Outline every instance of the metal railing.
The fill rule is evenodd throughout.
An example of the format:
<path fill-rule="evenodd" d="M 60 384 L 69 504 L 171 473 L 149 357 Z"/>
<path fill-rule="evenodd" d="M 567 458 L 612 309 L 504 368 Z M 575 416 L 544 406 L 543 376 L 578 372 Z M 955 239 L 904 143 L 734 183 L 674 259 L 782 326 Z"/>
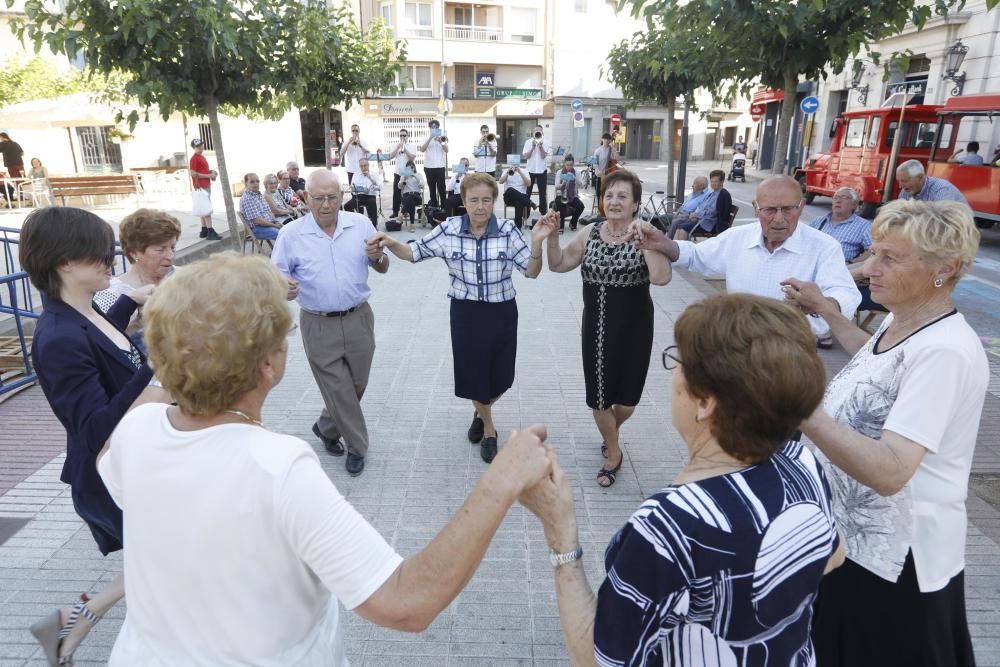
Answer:
<path fill-rule="evenodd" d="M 496 42 L 502 40 L 502 28 L 498 27 L 489 27 L 449 24 L 444 25 L 445 39 L 464 41 L 491 41 Z"/>

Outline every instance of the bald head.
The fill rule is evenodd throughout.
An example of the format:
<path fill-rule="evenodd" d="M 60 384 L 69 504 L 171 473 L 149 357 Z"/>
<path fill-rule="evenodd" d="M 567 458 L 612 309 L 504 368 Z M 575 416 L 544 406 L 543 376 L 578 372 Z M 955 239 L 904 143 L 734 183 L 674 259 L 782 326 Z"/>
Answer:
<path fill-rule="evenodd" d="M 802 194 L 799 182 L 786 175 L 768 177 L 758 186 L 754 203 L 768 250 L 773 252 L 795 233 L 802 210 Z"/>
<path fill-rule="evenodd" d="M 341 184 L 338 177 L 334 172 L 323 169 L 312 172 L 306 180 L 306 189 L 311 193 L 316 188 L 336 187 L 337 191 L 340 192 Z"/>
<path fill-rule="evenodd" d="M 777 195 L 787 193 L 793 193 L 799 198 L 801 198 L 801 184 L 793 178 L 787 175 L 775 175 L 767 178 L 761 182 L 756 191 L 756 197 L 759 201 L 763 192 L 767 192 L 770 195 Z"/>
<path fill-rule="evenodd" d="M 692 182 L 692 189 L 695 193 L 699 193 L 707 188 L 709 184 L 709 179 L 705 176 L 699 176 L 694 178 Z"/>
<path fill-rule="evenodd" d="M 341 187 L 339 179 L 332 171 L 318 170 L 310 174 L 306 182 L 307 204 L 318 225 L 325 230 L 332 230 L 336 225 L 341 205 Z"/>

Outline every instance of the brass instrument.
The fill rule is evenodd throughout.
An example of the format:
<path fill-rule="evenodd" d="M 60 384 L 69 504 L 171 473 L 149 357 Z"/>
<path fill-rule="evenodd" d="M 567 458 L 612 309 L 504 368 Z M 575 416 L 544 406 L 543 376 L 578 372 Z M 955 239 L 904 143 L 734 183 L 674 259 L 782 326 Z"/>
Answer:
<path fill-rule="evenodd" d="M 448 138 L 445 134 L 441 136 L 436 138 L 438 142 L 443 144 L 448 142 Z"/>
<path fill-rule="evenodd" d="M 496 135 L 492 133 L 488 133 L 486 137 L 486 139 L 487 143 L 491 143 L 495 141 L 496 139 Z"/>

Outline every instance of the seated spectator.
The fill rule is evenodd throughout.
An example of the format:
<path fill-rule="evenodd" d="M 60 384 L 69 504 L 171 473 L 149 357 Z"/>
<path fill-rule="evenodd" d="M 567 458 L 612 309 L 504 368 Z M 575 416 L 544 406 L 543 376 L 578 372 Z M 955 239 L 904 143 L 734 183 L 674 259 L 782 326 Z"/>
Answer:
<path fill-rule="evenodd" d="M 566 216 L 571 215 L 570 229 L 576 231 L 580 216 L 585 208 L 577 193 L 578 192 L 573 154 L 568 154 L 564 157 L 562 169 L 556 175 L 556 197 L 552 204 L 552 208 L 560 213 L 559 232 L 563 234 Z"/>
<path fill-rule="evenodd" d="M 408 160 L 400 174 L 400 179 L 397 185 L 402 197 L 402 212 L 409 221 L 409 230 L 412 234 L 415 229 L 416 207 L 422 203 L 422 195 L 425 184 L 423 178 L 417 171 L 413 160 Z"/>
<path fill-rule="evenodd" d="M 278 232 L 282 226 L 275 217 L 271 208 L 260 189 L 260 179 L 256 173 L 247 173 L 244 177 L 245 190 L 240 199 L 240 210 L 255 237 L 259 239 L 273 240 L 277 238 Z"/>
<path fill-rule="evenodd" d="M 514 223 L 517 228 L 521 229 L 525 217 L 530 215 L 530 211 L 538 207 L 531 199 L 528 193 L 531 184 L 530 175 L 519 165 L 512 165 L 508 170 L 502 173 L 498 183 L 506 186 L 503 195 L 504 206 L 512 206 L 514 210 Z"/>
<path fill-rule="evenodd" d="M 649 497 L 612 539 L 603 557 L 607 576 L 595 595 L 588 582 L 575 517 L 573 487 L 556 461 L 551 476 L 521 495 L 520 502 L 541 519 L 554 570 L 555 589 L 569 660 L 573 665 L 739 665 L 746 667 L 813 664 L 812 609 L 823 575 L 842 564 L 846 547 L 836 528 L 829 485 L 811 449 L 791 439 L 801 421 L 813 413 L 823 396 L 826 375 L 804 316 L 787 304 L 752 295 L 718 295 L 688 307 L 675 324 L 675 344 L 663 350 L 663 364 L 671 373 L 671 413 L 674 426 L 689 449 L 687 463 L 672 483 Z"/>
<path fill-rule="evenodd" d="M 953 184 L 942 178 L 927 176 L 923 165 L 919 160 L 911 159 L 900 164 L 896 171 L 896 177 L 900 187 L 899 199 L 904 200 L 913 199 L 923 201 L 956 201 L 968 205 L 966 198 Z"/>
<path fill-rule="evenodd" d="M 298 163 L 294 161 L 289 161 L 286 166 L 289 177 L 289 185 L 295 194 L 304 202 L 307 200 L 306 183 L 304 178 L 300 177 L 300 169 Z"/>
<path fill-rule="evenodd" d="M 445 213 L 447 217 L 452 217 L 458 215 L 463 215 L 466 211 L 463 205 L 461 193 L 461 184 L 463 180 L 467 175 L 470 167 L 470 163 L 469 159 L 463 157 L 455 167 L 453 175 L 447 186 L 447 195 L 445 203 Z"/>
<path fill-rule="evenodd" d="M 723 186 L 725 179 L 725 172 L 721 170 L 713 170 L 709 176 L 711 191 L 699 206 L 697 210 L 689 216 L 687 221 L 673 223 L 671 227 L 671 238 L 678 240 L 687 240 L 694 229 L 698 228 L 708 232 L 724 231 L 722 225 L 728 225 L 732 207 L 732 199 L 730 193 Z"/>
<path fill-rule="evenodd" d="M 371 174 L 368 159 L 363 157 L 358 162 L 359 173 L 353 175 L 352 183 L 350 185 L 353 196 L 351 200 L 342 205 L 344 210 L 353 212 L 363 209 L 374 227 L 378 230 L 378 205 L 377 198 L 380 192 L 381 179 Z"/>
<path fill-rule="evenodd" d="M 516 431 L 474 487 L 467 501 L 431 543 L 404 560 L 334 486 L 308 442 L 264 428 L 263 403 L 285 374 L 292 317 L 285 300 L 290 284 L 267 260 L 227 252 L 184 267 L 161 286 L 145 310 L 151 363 L 177 405 L 144 405 L 127 413 L 98 457 L 97 469 L 115 503 L 125 508 L 124 543 L 129 562 L 123 574 L 129 609 L 108 661 L 112 667 L 144 665 L 303 665 L 347 667 L 340 605 L 376 625 L 420 633 L 448 606 L 474 574 L 495 532 L 518 495 L 551 471 L 543 426 Z M 238 321 L 242 335 L 233 335 L 233 323 Z"/>
<path fill-rule="evenodd" d="M 695 222 L 693 215 L 712 191 L 708 189 L 709 179 L 703 175 L 693 178 L 691 193 L 675 213 L 664 216 L 660 216 L 653 222 L 664 231 L 669 231 L 672 237 L 680 223 L 691 223 Z"/>
<path fill-rule="evenodd" d="M 860 216 L 855 213 L 859 200 L 858 193 L 852 188 L 844 187 L 837 190 L 832 199 L 831 213 L 817 218 L 811 222 L 810 226 L 830 235 L 840 243 L 848 269 L 861 294 L 861 302 L 858 307 L 858 311 L 884 310 L 882 306 L 871 300 L 869 282 L 863 273 L 865 262 L 871 254 L 872 239 L 870 233 L 871 221 Z"/>
<path fill-rule="evenodd" d="M 47 168 L 43 166 L 41 160 L 37 157 L 31 159 L 30 164 L 31 166 L 26 175 L 32 181 L 19 186 L 22 192 L 28 191 L 32 193 L 33 197 L 33 201 L 37 203 L 40 197 L 44 197 L 49 205 L 51 205 L 49 174 Z"/>
<path fill-rule="evenodd" d="M 119 225 L 119 241 L 130 266 L 124 274 L 111 277 L 109 288 L 95 293 L 94 301 L 103 312 L 107 313 L 123 294 L 128 296 L 135 290 L 148 285 L 156 286 L 175 270 L 176 246 L 181 234 L 181 226 L 178 220 L 164 211 L 142 208 L 125 217 Z M 137 309 L 131 318 L 125 332 L 144 353 L 146 349 L 143 339 L 141 310 Z"/>
<path fill-rule="evenodd" d="M 981 166 L 985 165 L 983 157 L 978 154 L 981 145 L 977 141 L 968 142 L 966 150 L 957 150 L 947 161 L 951 163 L 957 163 L 969 166 Z"/>
<path fill-rule="evenodd" d="M 279 223 L 283 225 L 298 217 L 298 212 L 293 208 L 288 205 L 283 196 L 278 191 L 279 182 L 277 176 L 273 174 L 268 174 L 264 177 L 265 193 L 265 200 L 271 210 L 272 214 Z"/>

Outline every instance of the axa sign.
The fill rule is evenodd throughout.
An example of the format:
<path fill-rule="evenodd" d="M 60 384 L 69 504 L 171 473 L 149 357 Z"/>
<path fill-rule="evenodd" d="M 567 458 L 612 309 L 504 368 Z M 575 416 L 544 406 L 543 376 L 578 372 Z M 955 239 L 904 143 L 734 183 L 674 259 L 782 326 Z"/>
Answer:
<path fill-rule="evenodd" d="M 494 72 L 490 71 L 484 71 L 480 70 L 477 73 L 476 85 L 482 87 L 492 87 L 495 85 L 494 80 Z"/>

